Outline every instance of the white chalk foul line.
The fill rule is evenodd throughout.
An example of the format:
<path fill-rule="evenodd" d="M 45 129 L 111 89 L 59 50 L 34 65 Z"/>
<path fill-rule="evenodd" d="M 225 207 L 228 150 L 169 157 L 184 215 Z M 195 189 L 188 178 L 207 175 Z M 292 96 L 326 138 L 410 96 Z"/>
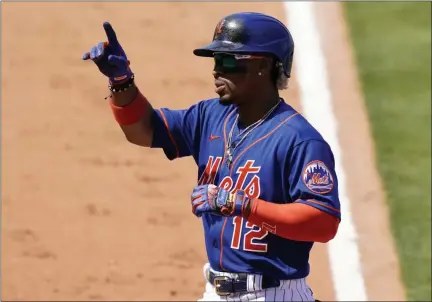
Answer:
<path fill-rule="evenodd" d="M 337 132 L 337 124 L 332 107 L 332 97 L 330 92 L 325 59 L 320 43 L 320 36 L 315 19 L 313 2 L 294 2 L 284 2 L 286 15 L 290 30 L 293 36 L 295 44 L 294 64 L 301 94 L 301 102 L 304 114 L 313 126 L 320 131 L 331 147 L 336 161 L 336 171 L 339 182 L 339 190 L 342 212 L 342 220 L 337 237 L 328 243 L 328 251 L 335 293 L 338 301 L 367 301 L 367 295 L 363 279 L 359 249 L 357 243 L 357 236 L 352 217 L 350 201 L 347 195 L 346 180 L 346 175 L 342 166 L 342 151 L 338 141 Z"/>

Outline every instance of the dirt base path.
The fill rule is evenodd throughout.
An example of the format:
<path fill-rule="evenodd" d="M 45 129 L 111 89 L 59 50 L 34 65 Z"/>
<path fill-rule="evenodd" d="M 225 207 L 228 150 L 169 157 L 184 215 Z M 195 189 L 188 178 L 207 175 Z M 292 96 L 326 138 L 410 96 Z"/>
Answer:
<path fill-rule="evenodd" d="M 185 108 L 200 100 L 213 96 L 211 61 L 193 56 L 193 48 L 209 42 L 215 25 L 222 16 L 237 11 L 259 11 L 285 20 L 284 9 L 281 3 L 94 3 L 2 3 L 2 212 L 2 300 L 193 300 L 201 297 L 203 289 L 202 265 L 206 262 L 201 221 L 191 215 L 188 198 L 196 179 L 196 167 L 190 158 L 169 162 L 160 151 L 143 149 L 128 144 L 114 121 L 104 98 L 107 94 L 106 81 L 91 63 L 80 61 L 81 54 L 97 42 L 105 40 L 101 22 L 108 20 L 112 23 L 130 59 L 140 87 L 156 107 Z M 326 248 L 318 243 L 312 254 L 312 273 L 308 281 L 321 300 L 335 300 Z M 283 93 L 283 97 L 301 111 L 295 79 L 291 89 Z"/>

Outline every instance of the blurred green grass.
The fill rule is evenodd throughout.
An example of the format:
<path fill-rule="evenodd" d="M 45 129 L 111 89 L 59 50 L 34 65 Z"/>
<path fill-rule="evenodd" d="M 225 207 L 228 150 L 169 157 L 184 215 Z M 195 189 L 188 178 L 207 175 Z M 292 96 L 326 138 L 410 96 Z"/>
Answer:
<path fill-rule="evenodd" d="M 343 2 L 356 55 L 357 64 L 373 133 L 377 153 L 378 167 L 384 183 L 390 208 L 392 230 L 395 237 L 402 269 L 403 278 L 407 291 L 407 299 L 411 301 L 431 301 L 431 2 Z"/>

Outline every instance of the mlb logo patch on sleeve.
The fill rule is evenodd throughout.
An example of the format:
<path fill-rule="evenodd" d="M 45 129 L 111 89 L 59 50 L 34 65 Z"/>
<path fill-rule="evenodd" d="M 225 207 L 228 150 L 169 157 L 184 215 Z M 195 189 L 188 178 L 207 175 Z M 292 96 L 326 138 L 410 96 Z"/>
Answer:
<path fill-rule="evenodd" d="M 318 194 L 325 194 L 330 192 L 333 188 L 334 184 L 334 180 L 332 174 L 325 164 L 321 161 L 316 160 L 307 164 L 303 172 L 303 181 L 307 188 L 311 191 Z"/>

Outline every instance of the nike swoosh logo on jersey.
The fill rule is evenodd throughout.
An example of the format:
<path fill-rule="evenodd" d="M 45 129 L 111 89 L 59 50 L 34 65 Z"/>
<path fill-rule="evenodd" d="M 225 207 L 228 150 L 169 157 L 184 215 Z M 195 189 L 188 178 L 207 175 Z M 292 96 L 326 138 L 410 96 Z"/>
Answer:
<path fill-rule="evenodd" d="M 221 136 L 216 136 L 210 135 L 210 141 L 217 139 L 221 138 L 219 137 Z"/>

